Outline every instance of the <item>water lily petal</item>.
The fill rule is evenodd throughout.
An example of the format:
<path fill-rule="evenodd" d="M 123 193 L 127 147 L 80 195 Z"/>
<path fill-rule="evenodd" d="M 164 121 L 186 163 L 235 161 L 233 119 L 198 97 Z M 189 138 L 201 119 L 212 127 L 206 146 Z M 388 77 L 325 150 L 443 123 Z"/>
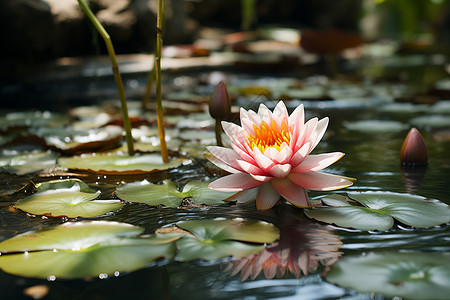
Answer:
<path fill-rule="evenodd" d="M 231 167 L 227 164 L 222 161 L 210 153 L 204 153 L 205 158 L 206 158 L 215 165 L 220 168 L 230 173 L 236 173 L 241 171 L 235 169 Z"/>
<path fill-rule="evenodd" d="M 315 133 L 317 128 L 318 119 L 319 118 L 315 117 L 309 120 L 305 123 L 306 129 L 307 130 L 305 134 L 306 140 L 311 142 L 312 143 L 316 141 L 311 141 L 311 136 Z"/>
<path fill-rule="evenodd" d="M 334 152 L 332 153 L 327 153 L 315 155 L 308 155 L 304 160 L 304 161 L 294 168 L 292 169 L 292 173 L 298 173 L 315 172 L 323 169 L 327 167 L 335 162 L 344 156 L 344 153 L 340 152 Z"/>
<path fill-rule="evenodd" d="M 240 161 L 241 157 L 232 149 L 216 146 L 206 146 L 207 150 L 211 152 L 215 157 L 225 164 L 235 169 L 240 171 L 244 171 L 241 167 L 237 162 L 238 158 Z M 216 162 L 212 161 L 210 161 L 217 165 Z M 218 167 L 221 167 L 222 163 L 221 165 L 218 165 Z"/>
<path fill-rule="evenodd" d="M 284 178 L 288 175 L 291 170 L 291 165 L 289 164 L 277 164 L 270 168 L 269 173 L 271 175 L 274 177 L 280 178 Z"/>
<path fill-rule="evenodd" d="M 241 170 L 247 173 L 255 175 L 267 175 L 267 173 L 257 166 L 244 160 L 239 159 L 238 158 L 237 163 L 240 167 Z"/>
<path fill-rule="evenodd" d="M 265 171 L 268 172 L 268 168 L 269 170 L 275 163 L 270 158 L 266 156 L 260 151 L 258 147 L 254 147 L 253 150 L 253 155 L 256 162 L 259 167 Z"/>
<path fill-rule="evenodd" d="M 281 150 L 278 152 L 277 150 L 277 152 L 273 158 L 273 159 L 276 163 L 283 164 L 289 163 L 293 155 L 293 152 L 291 148 L 285 143 L 284 142 L 281 146 Z"/>
<path fill-rule="evenodd" d="M 288 178 L 295 184 L 310 190 L 327 191 L 334 190 L 347 187 L 352 185 L 353 183 L 350 178 L 345 177 L 337 175 L 330 174 L 318 172 L 309 172 L 307 173 L 289 173 Z"/>
<path fill-rule="evenodd" d="M 296 206 L 301 207 L 306 207 L 310 206 L 309 204 L 307 192 L 304 188 L 295 184 L 289 179 L 284 179 L 280 180 L 276 179 L 270 182 L 272 185 L 279 194 L 284 198 Z"/>
<path fill-rule="evenodd" d="M 260 104 L 258 111 L 258 115 L 260 116 L 261 120 L 266 122 L 266 123 L 270 124 L 270 122 L 273 118 L 273 114 L 272 113 L 264 104 Z"/>
<path fill-rule="evenodd" d="M 208 186 L 209 188 L 215 190 L 227 192 L 235 192 L 242 191 L 256 187 L 263 183 L 252 178 L 253 177 L 246 173 L 236 173 L 232 174 L 219 178 L 212 182 Z"/>
<path fill-rule="evenodd" d="M 272 176 L 258 175 L 250 174 L 250 176 L 256 180 L 264 183 L 270 181 L 274 179 L 274 177 Z"/>
<path fill-rule="evenodd" d="M 245 146 L 244 145 L 246 142 L 246 134 L 243 128 L 233 123 L 225 121 L 220 122 L 224 131 L 230 139 L 233 144 L 234 144 L 243 150 L 245 150 Z"/>
<path fill-rule="evenodd" d="M 296 167 L 303 162 L 306 156 L 308 155 L 310 147 L 310 143 L 308 142 L 307 141 L 292 157 L 290 163 L 294 169 Z"/>
<path fill-rule="evenodd" d="M 296 126 L 294 127 L 298 129 L 297 135 L 299 133 L 304 124 L 304 108 L 303 104 L 301 104 L 295 109 L 289 117 L 288 119 L 290 127 L 291 125 Z"/>
<path fill-rule="evenodd" d="M 252 110 L 250 110 L 247 112 L 247 116 L 249 120 L 259 127 L 259 123 L 260 125 L 262 120 L 261 117 L 261 116 L 256 113 Z M 241 106 L 241 113 L 244 110 Z M 241 115 L 241 122 L 242 120 L 242 113 Z"/>
<path fill-rule="evenodd" d="M 256 205 L 257 209 L 261 209 L 263 210 L 272 208 L 280 199 L 281 198 L 280 194 L 276 191 L 270 183 L 266 183 L 264 184 L 258 188 L 258 191 L 256 199 Z"/>
<path fill-rule="evenodd" d="M 256 165 L 256 162 L 252 155 L 250 155 L 248 151 L 243 150 L 237 146 L 232 143 L 231 145 L 234 151 L 236 151 L 236 152 L 242 160 L 244 160 L 248 162 Z"/>
<path fill-rule="evenodd" d="M 242 118 L 241 121 L 241 125 L 244 130 L 245 130 L 248 135 L 254 135 L 255 133 L 253 125 L 255 124 L 249 119 L 247 118 Z"/>
<path fill-rule="evenodd" d="M 278 126 L 281 127 L 281 122 L 282 124 L 283 120 L 288 120 L 289 116 L 287 110 L 287 109 L 283 101 L 279 101 L 273 111 L 272 115 L 273 119 L 277 122 Z"/>
<path fill-rule="evenodd" d="M 311 125 L 305 124 L 302 128 L 297 139 L 293 140 L 291 140 L 291 143 L 294 143 L 292 148 L 294 153 L 298 151 L 304 144 L 308 142 L 306 139 L 307 139 L 308 127 Z"/>
<path fill-rule="evenodd" d="M 321 140 L 327 128 L 329 122 L 329 118 L 327 117 L 326 117 L 317 122 L 317 126 L 315 132 L 317 134 L 314 141 L 310 140 L 312 144 L 312 148 L 311 146 L 310 152 L 314 149 Z"/>
<path fill-rule="evenodd" d="M 245 203 L 256 199 L 257 191 L 258 191 L 258 187 L 254 188 L 242 191 L 236 193 L 230 197 L 225 200 L 227 201 L 235 201 L 238 203 Z"/>

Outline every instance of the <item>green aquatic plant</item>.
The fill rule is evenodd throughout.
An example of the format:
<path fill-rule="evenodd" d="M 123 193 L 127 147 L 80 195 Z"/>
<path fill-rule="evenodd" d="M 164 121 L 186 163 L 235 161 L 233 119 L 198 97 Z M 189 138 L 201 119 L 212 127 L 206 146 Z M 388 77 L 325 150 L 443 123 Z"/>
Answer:
<path fill-rule="evenodd" d="M 265 244 L 274 243 L 279 236 L 279 229 L 272 224 L 261 221 L 245 220 L 240 218 L 232 219 L 216 218 L 218 219 L 209 219 L 182 221 L 176 223 L 176 227 L 170 227 L 162 228 L 156 232 L 178 232 L 182 234 L 182 237 L 176 241 L 177 252 L 174 259 L 178 261 L 205 260 L 218 260 L 229 256 L 238 257 L 243 257 L 257 253 L 261 251 L 265 248 Z"/>
<path fill-rule="evenodd" d="M 110 36 L 92 11 L 89 6 L 85 4 L 83 0 L 78 0 L 81 7 L 90 20 L 104 40 L 112 64 L 112 68 L 114 77 L 118 91 L 121 104 L 121 109 L 123 117 L 123 122 L 125 130 L 128 150 L 129 155 L 134 155 L 133 139 L 131 131 L 131 123 L 129 118 L 128 113 L 127 103 L 122 80 L 119 70 L 119 68 L 116 57 L 115 52 Z"/>
<path fill-rule="evenodd" d="M 162 40 L 162 36 L 164 29 L 164 24 L 165 4 L 165 0 L 158 0 L 157 28 L 156 42 L 155 59 L 155 69 L 156 91 L 156 104 L 157 120 L 158 130 L 160 142 L 161 155 L 164 163 L 170 162 L 169 161 L 168 151 L 165 138 L 164 119 L 164 113 L 162 103 L 162 85 L 161 72 L 162 46 L 163 42 Z"/>
<path fill-rule="evenodd" d="M 208 188 L 209 182 L 204 182 L 196 180 L 189 181 L 180 192 L 174 182 L 170 180 L 166 180 L 161 184 L 153 184 L 145 180 L 138 182 L 128 183 L 118 187 L 115 193 L 121 199 L 130 202 L 145 203 L 152 206 L 163 205 L 170 207 L 179 207 L 184 199 L 188 199 L 196 205 L 215 205 L 224 204 L 223 199 L 224 200 L 234 195 L 234 193 L 215 191 Z"/>
<path fill-rule="evenodd" d="M 33 194 L 24 198 L 20 199 L 14 203 L 15 207 L 28 213 L 35 215 L 42 215 L 54 217 L 60 217 L 65 216 L 70 218 L 85 217 L 93 217 L 100 216 L 109 212 L 117 210 L 123 207 L 124 203 L 118 199 L 104 200 L 94 200 L 100 196 L 100 191 L 93 190 L 85 183 L 76 179 L 68 179 L 66 180 L 56 180 L 36 185 L 37 191 Z"/>
<path fill-rule="evenodd" d="M 421 228 L 436 226 L 450 222 L 450 206 L 444 203 L 434 199 L 427 199 L 421 196 L 409 194 L 386 192 L 363 192 L 359 193 L 349 193 L 348 197 L 339 195 L 334 195 L 322 198 L 322 202 L 328 205 L 305 210 L 305 214 L 309 217 L 323 222 L 335 224 L 342 227 L 359 229 L 360 230 L 374 230 L 385 231 L 390 229 L 394 224 L 394 219 L 406 225 Z"/>
<path fill-rule="evenodd" d="M 333 265 L 330 271 L 325 277 L 327 281 L 345 288 L 350 288 L 363 293 L 379 293 L 388 297 L 401 297 L 405 299 L 418 300 L 426 300 L 430 299 L 441 300 L 448 299 L 450 292 L 450 287 L 448 283 L 450 280 L 450 253 L 422 252 L 392 252 L 370 252 L 363 255 L 344 256 Z"/>
<path fill-rule="evenodd" d="M 72 170 L 88 171 L 93 173 L 119 175 L 132 174 L 140 174 L 156 172 L 170 169 L 178 167 L 185 163 L 191 162 L 187 159 L 178 159 L 165 163 L 158 154 L 146 154 L 131 156 L 118 153 L 94 154 L 83 154 L 78 156 L 62 157 L 58 160 L 58 164 L 62 167 Z"/>
<path fill-rule="evenodd" d="M 117 276 L 124 272 L 130 272 L 144 267 L 160 258 L 172 258 L 175 252 L 173 241 L 179 238 L 179 234 L 151 235 L 142 235 L 144 228 L 124 223 L 105 221 L 80 221 L 76 222 L 69 222 L 39 231 L 29 231 L 11 238 L 0 243 L 0 270 L 19 276 L 40 278 L 52 281 L 63 278 L 69 279 Z"/>

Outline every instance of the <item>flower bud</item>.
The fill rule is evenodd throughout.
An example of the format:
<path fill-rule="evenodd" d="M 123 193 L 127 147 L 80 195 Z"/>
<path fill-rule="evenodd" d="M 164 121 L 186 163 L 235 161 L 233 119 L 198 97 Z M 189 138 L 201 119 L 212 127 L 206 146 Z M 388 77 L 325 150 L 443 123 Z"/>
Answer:
<path fill-rule="evenodd" d="M 210 97 L 209 106 L 209 112 L 212 117 L 217 120 L 224 120 L 228 119 L 231 113 L 231 103 L 225 83 L 221 80 Z"/>
<path fill-rule="evenodd" d="M 400 154 L 400 159 L 403 165 L 419 165 L 428 163 L 428 158 L 427 149 L 423 137 L 417 129 L 413 127 L 409 132 L 406 137 L 403 143 Z"/>

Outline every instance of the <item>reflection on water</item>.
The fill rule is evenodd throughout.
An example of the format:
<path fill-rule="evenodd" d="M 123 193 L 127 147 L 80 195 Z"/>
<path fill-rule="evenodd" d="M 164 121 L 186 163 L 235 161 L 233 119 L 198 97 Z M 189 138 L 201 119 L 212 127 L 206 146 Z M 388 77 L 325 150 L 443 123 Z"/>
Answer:
<path fill-rule="evenodd" d="M 320 264 L 327 268 L 337 260 L 341 254 L 338 250 L 342 243 L 337 235 L 333 234 L 330 228 L 319 224 L 315 224 L 307 220 L 297 218 L 294 209 L 290 206 L 284 205 L 277 208 L 279 218 L 276 224 L 280 231 L 280 235 L 279 239 L 275 245 L 268 247 L 261 252 L 244 258 L 236 259 L 229 263 L 228 270 L 232 276 L 240 272 L 241 281 L 245 281 L 248 277 L 254 280 L 262 271 L 267 279 L 278 278 L 283 278 L 289 273 L 299 278 L 301 274 L 307 275 L 317 270 Z"/>

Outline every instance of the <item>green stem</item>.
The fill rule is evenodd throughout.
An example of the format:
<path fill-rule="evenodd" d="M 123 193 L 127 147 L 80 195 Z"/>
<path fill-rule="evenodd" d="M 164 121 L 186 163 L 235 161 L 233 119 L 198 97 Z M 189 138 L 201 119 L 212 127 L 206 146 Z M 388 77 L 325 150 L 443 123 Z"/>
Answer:
<path fill-rule="evenodd" d="M 102 25 L 96 17 L 92 11 L 82 0 L 78 0 L 81 7 L 95 27 L 104 40 L 106 45 L 109 56 L 112 64 L 112 68 L 114 77 L 117 87 L 121 104 L 121 108 L 123 116 L 123 121 L 126 134 L 126 138 L 128 149 L 129 155 L 134 155 L 133 139 L 131 132 L 131 123 L 128 114 L 127 104 L 122 80 L 119 72 L 119 68 L 116 57 L 113 45 L 110 37 Z"/>
<path fill-rule="evenodd" d="M 215 126 L 215 130 L 216 140 L 218 146 L 223 146 L 222 137 L 222 129 L 221 122 L 220 120 L 216 120 Z"/>
<path fill-rule="evenodd" d="M 164 120 L 162 102 L 161 79 L 161 53 L 162 43 L 163 23 L 163 19 L 165 3 L 165 0 L 158 0 L 157 30 L 157 35 L 155 56 L 156 84 L 156 92 L 157 118 L 158 130 L 160 141 L 160 147 L 162 158 L 165 163 L 169 161 L 167 145 L 166 146 L 164 127 Z"/>
<path fill-rule="evenodd" d="M 149 72 L 146 89 L 143 99 L 142 104 L 142 110 L 145 111 L 147 110 L 147 106 L 150 100 L 152 90 L 154 81 L 155 81 L 156 71 L 155 65 L 156 61 L 154 59 L 154 63 L 152 68 L 150 72 Z"/>

